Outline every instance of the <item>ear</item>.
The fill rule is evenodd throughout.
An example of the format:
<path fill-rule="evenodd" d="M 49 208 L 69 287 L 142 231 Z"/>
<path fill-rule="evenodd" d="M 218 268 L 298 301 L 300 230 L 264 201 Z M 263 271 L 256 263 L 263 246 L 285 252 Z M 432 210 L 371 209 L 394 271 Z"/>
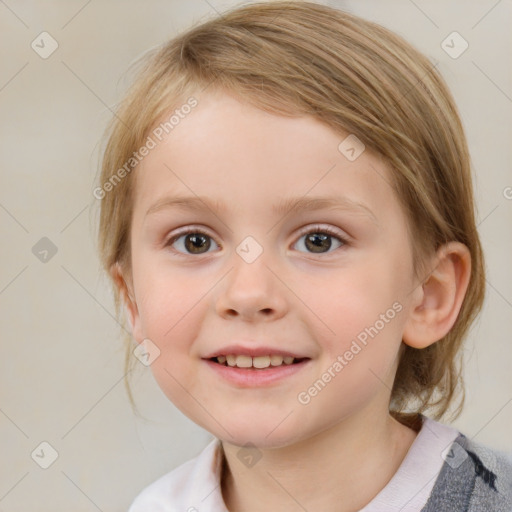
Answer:
<path fill-rule="evenodd" d="M 442 339 L 452 328 L 458 316 L 469 283 L 471 271 L 471 258 L 469 250 L 464 244 L 457 242 L 450 242 L 439 248 L 433 260 L 433 270 L 426 280 L 413 291 L 414 299 L 404 329 L 402 337 L 404 343 L 418 349 L 424 348 Z"/>
<path fill-rule="evenodd" d="M 138 309 L 134 296 L 133 285 L 129 276 L 125 277 L 125 273 L 118 262 L 117 262 L 111 266 L 110 271 L 112 277 L 119 292 L 130 326 L 132 333 L 132 335 L 138 343 L 142 343 L 143 337 L 141 332 L 140 319 Z"/>

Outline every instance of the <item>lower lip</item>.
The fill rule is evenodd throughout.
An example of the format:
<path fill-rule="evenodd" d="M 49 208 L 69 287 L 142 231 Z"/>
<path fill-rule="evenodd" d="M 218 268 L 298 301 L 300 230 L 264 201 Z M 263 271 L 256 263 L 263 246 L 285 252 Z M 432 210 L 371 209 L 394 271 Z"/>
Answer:
<path fill-rule="evenodd" d="M 269 385 L 300 372 L 303 369 L 311 362 L 311 359 L 307 359 L 298 363 L 289 365 L 283 365 L 275 367 L 271 366 L 265 369 L 249 369 L 225 366 L 210 360 L 204 360 L 208 365 L 221 376 L 231 383 L 244 387 L 253 387 Z"/>

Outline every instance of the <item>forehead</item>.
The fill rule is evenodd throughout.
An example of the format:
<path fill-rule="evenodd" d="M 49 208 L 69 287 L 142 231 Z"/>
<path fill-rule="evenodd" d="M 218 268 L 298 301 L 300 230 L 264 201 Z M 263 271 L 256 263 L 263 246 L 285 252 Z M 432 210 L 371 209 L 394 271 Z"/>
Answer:
<path fill-rule="evenodd" d="M 377 212 L 390 207 L 390 202 L 396 203 L 391 185 L 391 174 L 379 156 L 366 149 L 354 160 L 347 159 L 346 146 L 355 142 L 348 132 L 336 131 L 310 116 L 289 117 L 266 112 L 219 91 L 203 94 L 196 94 L 197 106 L 184 116 L 142 161 L 136 170 L 135 209 L 138 214 L 144 213 L 156 202 L 172 195 L 207 196 L 215 202 L 227 204 L 234 212 L 266 210 L 284 197 L 341 195 L 352 200 L 368 204 Z M 354 146 L 358 152 L 361 146 Z"/>

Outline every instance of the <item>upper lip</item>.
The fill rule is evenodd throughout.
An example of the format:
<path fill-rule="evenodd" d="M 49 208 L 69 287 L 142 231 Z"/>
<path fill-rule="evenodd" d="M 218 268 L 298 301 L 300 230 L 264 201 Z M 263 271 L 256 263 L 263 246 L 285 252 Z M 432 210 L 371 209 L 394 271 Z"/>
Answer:
<path fill-rule="evenodd" d="M 204 357 L 206 359 L 211 359 L 218 356 L 235 355 L 246 355 L 252 357 L 274 355 L 279 355 L 285 357 L 293 357 L 297 359 L 304 358 L 308 358 L 307 356 L 299 354 L 295 352 L 283 350 L 279 348 L 265 346 L 251 347 L 247 347 L 238 344 L 236 345 L 229 345 L 214 351 Z"/>

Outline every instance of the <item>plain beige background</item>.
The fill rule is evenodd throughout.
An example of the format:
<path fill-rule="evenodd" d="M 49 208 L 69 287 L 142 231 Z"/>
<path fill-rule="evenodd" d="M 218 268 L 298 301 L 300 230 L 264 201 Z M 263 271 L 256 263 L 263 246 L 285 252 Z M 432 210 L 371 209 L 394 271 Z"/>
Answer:
<path fill-rule="evenodd" d="M 108 283 L 99 272 L 95 238 L 98 202 L 93 196 L 102 132 L 127 84 L 123 73 L 136 58 L 199 20 L 242 2 L 232 1 L 180 0 L 45 1 L 1 0 L 0 5 L 2 52 L 0 75 L 0 122 L 1 166 L 0 217 L 2 240 L 0 275 L 1 359 L 0 430 L 1 434 L 0 511 L 124 511 L 143 487 L 198 453 L 212 437 L 177 411 L 154 383 L 149 369 L 140 364 L 133 378 L 136 400 L 145 420 L 133 416 L 123 384 L 123 351 Z M 351 0 L 325 2 L 378 22 L 398 32 L 434 60 L 456 97 L 466 129 L 474 164 L 480 233 L 487 259 L 488 279 L 486 306 L 465 347 L 467 391 L 467 407 L 454 425 L 469 437 L 512 454 L 512 343 L 510 335 L 512 312 L 512 187 L 511 156 L 512 87 L 510 54 L 512 1 Z M 470 44 L 467 50 L 455 60 L 440 45 L 455 30 Z M 44 60 L 30 45 L 45 30 L 59 43 L 56 51 Z M 50 460 L 54 449 L 59 456 L 47 470 L 38 465 Z M 35 255 L 48 249 L 45 263 Z"/>

